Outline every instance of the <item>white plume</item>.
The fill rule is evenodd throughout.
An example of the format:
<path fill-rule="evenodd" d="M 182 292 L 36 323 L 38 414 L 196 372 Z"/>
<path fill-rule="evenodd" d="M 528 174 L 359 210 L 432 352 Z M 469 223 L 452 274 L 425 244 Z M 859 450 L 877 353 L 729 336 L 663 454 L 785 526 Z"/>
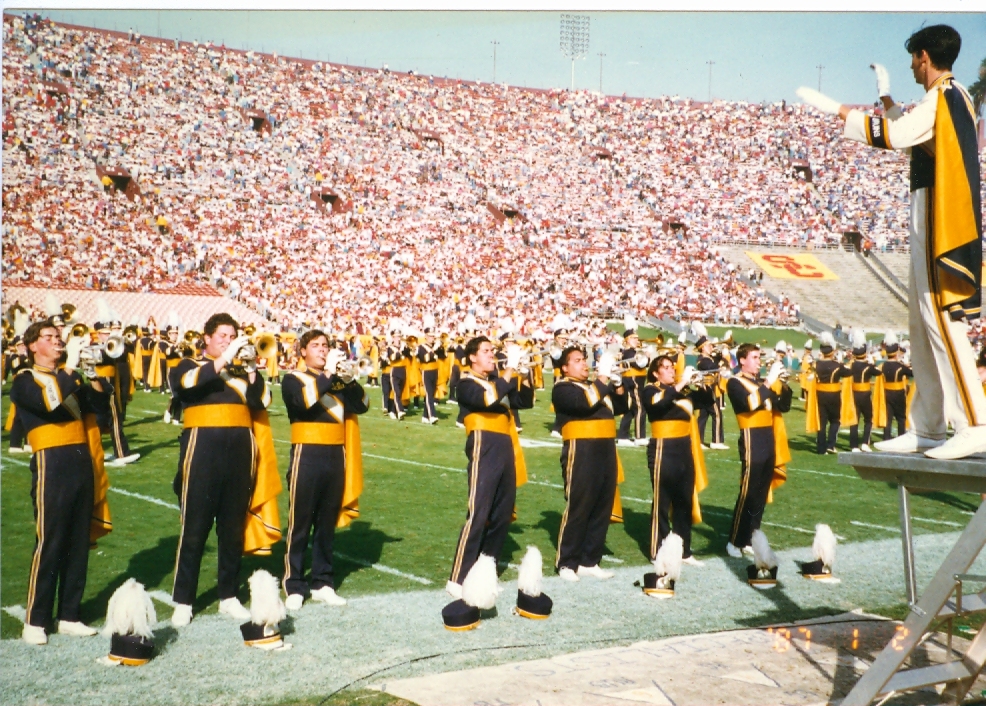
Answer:
<path fill-rule="evenodd" d="M 495 560 L 490 556 L 482 554 L 470 570 L 462 584 L 462 600 L 468 605 L 485 610 L 495 606 L 497 596 L 500 591 L 497 578 Z"/>
<path fill-rule="evenodd" d="M 816 525 L 816 533 L 814 538 L 812 547 L 814 558 L 822 561 L 824 566 L 830 569 L 833 567 L 835 561 L 837 540 L 832 530 L 827 524 L 820 523 Z"/>
<path fill-rule="evenodd" d="M 132 325 L 136 326 L 140 326 L 140 319 L 139 315 L 135 314 L 131 317 L 129 324 Z"/>
<path fill-rule="evenodd" d="M 804 344 L 804 348 L 810 350 L 813 348 L 813 340 L 809 338 Z"/>
<path fill-rule="evenodd" d="M 698 321 L 693 321 L 691 325 L 691 332 L 696 340 L 704 336 L 707 338 L 708 336 L 707 330 L 704 324 Z"/>
<path fill-rule="evenodd" d="M 117 634 L 122 635 L 138 635 L 150 640 L 153 636 L 151 627 L 157 622 L 156 612 L 152 600 L 145 590 L 144 586 L 133 578 L 130 578 L 113 593 L 108 604 L 106 619 L 102 634 L 107 637 Z"/>
<path fill-rule="evenodd" d="M 887 346 L 891 346 L 899 343 L 897 335 L 892 331 L 888 331 L 884 338 L 884 344 Z"/>
<path fill-rule="evenodd" d="M 787 343 L 782 339 L 775 344 L 774 350 L 781 353 L 786 354 L 787 350 Z"/>
<path fill-rule="evenodd" d="M 570 318 L 564 314 L 557 314 L 553 319 L 551 325 L 552 332 L 561 329 L 569 329 L 572 325 Z"/>
<path fill-rule="evenodd" d="M 536 546 L 529 546 L 520 566 L 518 580 L 518 589 L 523 593 L 531 597 L 536 597 L 541 595 L 542 589 L 542 555 Z"/>
<path fill-rule="evenodd" d="M 436 320 L 434 314 L 424 314 L 422 317 L 422 324 L 423 328 L 435 328 L 436 324 Z"/>
<path fill-rule="evenodd" d="M 20 335 L 22 336 L 30 324 L 28 316 L 22 310 L 16 310 L 13 315 L 13 320 L 12 324 L 16 335 Z"/>
<path fill-rule="evenodd" d="M 857 349 L 861 348 L 865 348 L 867 344 L 865 331 L 860 328 L 854 328 L 852 335 L 852 346 Z"/>
<path fill-rule="evenodd" d="M 657 576 L 665 576 L 671 580 L 676 581 L 680 578 L 683 554 L 683 539 L 675 533 L 671 533 L 663 540 L 653 564 Z"/>
<path fill-rule="evenodd" d="M 638 323 L 636 317 L 632 314 L 625 314 L 623 321 L 625 330 L 636 330 L 638 327 Z"/>
<path fill-rule="evenodd" d="M 758 569 L 773 569 L 778 565 L 777 558 L 770 546 L 766 536 L 762 530 L 757 529 L 752 533 L 751 543 L 754 553 L 754 560 Z"/>
<path fill-rule="evenodd" d="M 104 297 L 101 296 L 96 299 L 96 307 L 97 311 L 96 320 L 104 323 L 108 323 L 112 320 L 113 316 L 112 312 L 107 302 Z"/>
<path fill-rule="evenodd" d="M 476 316 L 470 313 L 465 316 L 463 323 L 466 331 L 475 331 L 477 326 Z"/>
<path fill-rule="evenodd" d="M 275 626 L 286 617 L 286 610 L 279 594 L 279 581 L 267 571 L 259 568 L 251 576 L 248 581 L 251 595 L 250 606 L 251 619 L 254 624 L 259 625 Z"/>
<path fill-rule="evenodd" d="M 53 293 L 49 292 L 45 294 L 45 311 L 47 316 L 61 315 L 62 311 L 61 305 L 58 302 Z"/>
<path fill-rule="evenodd" d="M 835 340 L 831 332 L 826 331 L 821 333 L 819 337 L 819 341 L 821 346 L 826 346 L 830 347 L 834 349 L 837 347 Z"/>
<path fill-rule="evenodd" d="M 169 311 L 166 323 L 166 325 L 180 328 L 181 324 L 181 318 L 174 309 Z"/>
<path fill-rule="evenodd" d="M 514 321 L 509 317 L 505 317 L 500 320 L 500 328 L 501 334 L 512 334 L 515 332 Z"/>

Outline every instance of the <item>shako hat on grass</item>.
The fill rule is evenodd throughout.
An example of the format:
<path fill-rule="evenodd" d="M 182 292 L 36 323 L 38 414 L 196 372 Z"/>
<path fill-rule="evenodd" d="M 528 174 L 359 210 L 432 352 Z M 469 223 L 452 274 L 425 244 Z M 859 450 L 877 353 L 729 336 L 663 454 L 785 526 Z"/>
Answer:
<path fill-rule="evenodd" d="M 546 619 L 550 616 L 553 605 L 552 599 L 542 592 L 542 555 L 536 546 L 529 546 L 520 566 L 518 580 L 518 595 L 515 613 L 519 616 L 530 619 Z"/>
<path fill-rule="evenodd" d="M 644 575 L 643 591 L 647 596 L 658 599 L 667 599 L 674 596 L 676 583 L 680 576 L 683 554 L 683 541 L 679 535 L 671 533 L 664 539 L 653 563 L 654 572 L 649 572 Z"/>
<path fill-rule="evenodd" d="M 280 597 L 278 580 L 265 570 L 257 569 L 248 580 L 251 596 L 250 609 L 251 619 L 240 626 L 241 633 L 246 646 L 253 647 L 264 650 L 285 650 L 291 648 L 291 644 L 283 641 L 278 625 L 286 616 L 286 609 Z"/>
<path fill-rule="evenodd" d="M 442 611 L 443 621 L 446 629 L 452 631 L 469 631 L 480 625 L 480 611 L 494 608 L 499 590 L 494 558 L 482 554 L 470 570 L 462 584 L 462 598 L 445 606 Z"/>
<path fill-rule="evenodd" d="M 106 657 L 100 658 L 99 662 L 108 666 L 124 665 L 129 666 L 140 666 L 145 664 L 153 657 L 154 643 L 151 627 L 156 621 L 156 614 L 153 602 L 143 586 L 133 578 L 130 578 L 113 593 L 108 604 L 106 621 L 101 634 L 110 637 L 110 652 Z"/>
<path fill-rule="evenodd" d="M 825 583 L 840 583 L 840 579 L 834 576 L 832 571 L 835 561 L 837 540 L 831 528 L 826 524 L 816 524 L 816 531 L 812 547 L 814 560 L 801 564 L 801 573 L 805 578 Z"/>
<path fill-rule="evenodd" d="M 754 553 L 754 564 L 747 566 L 748 583 L 755 588 L 765 590 L 777 586 L 778 565 L 776 556 L 770 547 L 766 536 L 759 528 L 752 533 L 751 543 Z"/>

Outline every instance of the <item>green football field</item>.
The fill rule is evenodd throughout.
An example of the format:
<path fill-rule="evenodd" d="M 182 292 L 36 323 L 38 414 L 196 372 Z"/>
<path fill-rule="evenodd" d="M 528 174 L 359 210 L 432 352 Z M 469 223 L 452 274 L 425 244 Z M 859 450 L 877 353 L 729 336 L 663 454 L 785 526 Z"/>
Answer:
<path fill-rule="evenodd" d="M 457 407 L 441 404 L 437 426 L 420 424 L 420 411 L 414 409 L 402 423 L 381 414 L 379 389 L 371 389 L 372 408 L 361 420 L 366 488 L 360 500 L 361 518 L 336 535 L 336 589 L 346 597 L 442 587 L 447 578 L 466 503 L 464 432 L 453 425 Z M 179 427 L 161 423 L 168 397 L 137 391 L 129 407 L 125 429 L 132 448 L 143 456 L 137 463 L 124 468 L 109 468 L 110 502 L 114 529 L 91 554 L 83 620 L 101 624 L 110 595 L 127 577 L 135 577 L 149 589 L 170 593 L 179 524 L 177 501 L 171 489 L 177 463 Z M 860 481 L 851 469 L 839 466 L 833 456 L 818 457 L 804 431 L 803 404 L 799 401 L 786 417 L 793 455 L 788 479 L 765 514 L 764 529 L 776 549 L 810 546 L 816 522 L 829 523 L 842 542 L 894 538 L 898 520 L 895 487 Z M 529 543 L 539 546 L 547 566 L 553 559 L 564 504 L 559 463 L 560 441 L 551 438 L 550 389 L 538 394 L 535 409 L 522 412 L 524 445 L 531 482 L 518 490 L 518 516 L 500 562 L 517 565 Z M 8 455 L 7 433 L 3 433 L 1 563 L 3 608 L 25 604 L 34 534 L 27 455 Z M 736 422 L 731 410 L 727 410 L 726 441 L 731 450 L 706 452 L 711 486 L 701 495 L 705 522 L 694 530 L 693 547 L 698 557 L 723 554 L 739 477 Z M 610 526 L 606 564 L 645 565 L 649 532 L 650 486 L 644 448 L 620 448 L 627 479 L 621 487 L 626 523 Z M 953 532 L 964 525 L 980 499 L 972 495 L 931 493 L 914 496 L 912 508 L 916 533 Z M 215 612 L 217 606 L 214 535 L 203 562 L 196 612 Z M 270 412 L 282 478 L 287 467 L 289 426 L 277 386 Z M 270 557 L 244 559 L 240 599 L 247 601 L 246 577 L 256 568 L 265 568 L 278 577 L 283 573 L 283 541 Z M 22 623 L 4 610 L 2 614 L 2 638 L 18 637 Z M 281 526 L 287 523 L 287 492 L 280 496 Z M 517 578 L 513 567 L 506 566 L 504 578 Z M 5 389 L 2 405 L 5 417 L 10 404 Z M 158 605 L 161 618 L 171 615 L 165 606 Z M 839 447 L 849 448 L 844 436 Z"/>

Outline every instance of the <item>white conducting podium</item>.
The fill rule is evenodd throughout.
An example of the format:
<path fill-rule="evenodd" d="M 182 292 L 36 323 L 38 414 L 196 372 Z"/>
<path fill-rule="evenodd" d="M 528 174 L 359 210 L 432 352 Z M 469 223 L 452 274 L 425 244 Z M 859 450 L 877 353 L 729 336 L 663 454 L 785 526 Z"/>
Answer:
<path fill-rule="evenodd" d="M 986 458 L 973 458 L 955 461 L 938 461 L 919 454 L 857 453 L 841 453 L 838 459 L 840 464 L 852 466 L 862 479 L 896 484 L 898 488 L 906 591 L 911 610 L 895 638 L 886 646 L 843 701 L 843 706 L 864 706 L 892 692 L 912 690 L 931 685 L 945 684 L 944 695 L 958 703 L 962 700 L 986 662 L 986 629 L 980 630 L 964 654 L 952 649 L 951 636 L 948 641 L 950 662 L 915 668 L 905 668 L 909 658 L 927 633 L 942 623 L 961 615 L 986 611 L 986 577 L 966 574 L 986 543 L 986 503 L 982 503 L 922 594 L 917 596 L 909 502 L 911 490 L 929 490 L 986 493 Z"/>

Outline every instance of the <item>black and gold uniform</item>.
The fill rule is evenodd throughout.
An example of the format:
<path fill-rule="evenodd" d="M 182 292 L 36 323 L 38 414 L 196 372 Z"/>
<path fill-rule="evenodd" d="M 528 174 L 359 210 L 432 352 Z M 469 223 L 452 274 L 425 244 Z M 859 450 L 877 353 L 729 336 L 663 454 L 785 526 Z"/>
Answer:
<path fill-rule="evenodd" d="M 460 532 L 449 581 L 460 585 L 481 553 L 498 559 L 514 512 L 517 486 L 526 481 L 526 469 L 511 415 L 511 408 L 530 409 L 533 405 L 534 392 L 530 386 L 514 375 L 510 381 L 500 378 L 487 379 L 465 368 L 457 385 L 457 398 L 461 409 L 465 411 L 464 423 L 467 435 L 465 451 L 468 459 L 468 501 L 466 521 Z M 505 396 L 510 406 L 500 403 Z"/>
<path fill-rule="evenodd" d="M 9 440 L 9 447 L 13 452 L 24 451 L 25 430 L 22 420 L 18 418 L 16 405 L 12 404 L 8 413 L 8 417 L 5 423 L 5 429 L 10 433 Z M 13 347 L 5 353 L 4 370 L 4 382 L 6 382 L 6 377 L 9 373 L 14 376 L 28 367 L 28 356 L 19 354 Z"/>
<path fill-rule="evenodd" d="M 35 366 L 23 369 L 14 379 L 10 394 L 34 452 L 30 463 L 36 539 L 29 579 L 25 622 L 31 626 L 45 627 L 51 623 L 57 587 L 59 601 L 57 619 L 75 623 L 81 620 L 79 611 L 86 583 L 90 542 L 111 530 L 105 499 L 107 487 L 102 462 L 102 451 L 95 415 L 106 412 L 110 397 L 109 392 L 98 392 L 84 383 L 78 373 Z"/>
<path fill-rule="evenodd" d="M 771 490 L 782 483 L 785 477 L 783 466 L 791 460 L 781 414 L 790 411 L 793 391 L 787 385 L 779 381 L 769 388 L 759 377 L 741 373 L 730 378 L 727 384 L 727 394 L 736 416 L 740 430 L 738 449 L 741 463 L 740 489 L 734 511 L 729 540 L 734 547 L 741 549 L 750 545 L 753 530 L 760 528 L 763 513 Z"/>
<path fill-rule="evenodd" d="M 651 381 L 642 391 L 642 402 L 651 426 L 651 437 L 648 444 L 647 457 L 653 492 L 651 519 L 650 558 L 654 562 L 660 545 L 672 530 L 683 540 L 683 559 L 692 556 L 690 545 L 692 524 L 702 520 L 698 510 L 697 495 L 707 484 L 704 458 L 693 412 L 695 397 L 700 393 L 679 391 L 673 386 Z"/>
<path fill-rule="evenodd" d="M 640 441 L 645 440 L 647 436 L 645 427 L 646 415 L 642 402 L 641 393 L 646 383 L 647 365 L 640 366 L 633 361 L 638 352 L 636 348 L 629 347 L 622 350 L 621 361 L 631 361 L 628 368 L 622 374 L 623 385 L 628 398 L 628 409 L 622 416 L 619 428 L 618 439 L 623 440 L 630 440 L 631 425 L 633 429 L 633 439 Z M 631 330 L 623 335 L 635 333 Z"/>
<path fill-rule="evenodd" d="M 465 346 L 463 342 L 460 338 L 450 352 L 453 357 L 453 362 L 450 374 L 449 383 L 449 402 L 456 403 L 457 385 L 463 371 L 468 369 L 468 362 L 465 358 Z"/>
<path fill-rule="evenodd" d="M 914 376 L 912 369 L 908 366 L 896 359 L 896 351 L 889 359 L 880 366 L 884 380 L 883 385 L 885 404 L 885 423 L 883 435 L 884 440 L 894 438 L 893 429 L 896 420 L 897 436 L 906 433 L 907 421 L 907 381 Z"/>
<path fill-rule="evenodd" d="M 859 355 L 854 348 L 854 359 L 850 366 L 850 370 L 852 374 L 852 389 L 854 404 L 857 416 L 855 421 L 850 427 L 850 449 L 857 449 L 870 444 L 873 424 L 872 380 L 881 374 L 880 369 L 867 361 L 865 351 Z M 859 434 L 859 418 L 862 418 L 864 427 L 861 439 Z"/>
<path fill-rule="evenodd" d="M 206 355 L 199 358 L 183 358 L 171 371 L 171 386 L 183 406 L 183 431 L 181 435 L 178 468 L 173 485 L 180 502 L 181 523 L 172 596 L 176 604 L 191 605 L 196 596 L 200 567 L 206 541 L 215 522 L 218 541 L 218 595 L 221 600 L 236 597 L 247 515 L 253 493 L 258 452 L 258 442 L 254 432 L 253 412 L 266 410 L 271 401 L 271 393 L 259 372 L 252 383 L 225 370 L 216 372 L 213 358 Z"/>
<path fill-rule="evenodd" d="M 429 344 L 427 340 L 418 346 L 416 355 L 421 371 L 425 401 L 423 420 L 433 423 L 438 420 L 435 408 L 435 401 L 439 375 L 439 367 L 446 357 L 445 349 L 433 341 Z M 433 337 L 431 330 L 426 330 L 425 334 Z"/>
<path fill-rule="evenodd" d="M 403 397 L 410 392 L 407 389 L 407 369 L 412 357 L 410 349 L 402 342 L 391 342 L 381 353 L 381 368 L 388 371 L 387 377 L 389 381 L 389 393 L 385 397 L 385 401 L 388 405 L 388 413 L 399 420 L 405 416 Z"/>
<path fill-rule="evenodd" d="M 369 409 L 369 399 L 357 379 L 345 384 L 340 378 L 306 370 L 286 372 L 282 385 L 282 394 L 291 425 L 291 450 L 287 480 L 290 496 L 289 516 L 283 585 L 286 595 L 299 594 L 307 597 L 311 591 L 327 586 L 334 589 L 333 566 L 333 547 L 335 527 L 347 525 L 358 513 L 356 500 L 362 488 L 362 473 L 357 416 Z M 304 557 L 312 533 L 312 561 L 310 583 L 305 580 Z"/>
<path fill-rule="evenodd" d="M 583 382 L 563 376 L 552 388 L 552 401 L 556 415 L 556 423 L 561 429 L 563 443 L 560 461 L 567 505 L 561 521 L 555 566 L 557 570 L 568 568 L 577 571 L 580 566 L 591 567 L 598 566 L 603 554 L 606 536 L 613 513 L 619 468 L 619 461 L 616 450 L 616 428 L 615 415 L 627 413 L 629 406 L 626 392 L 618 393 L 611 386 L 600 381 Z"/>
<path fill-rule="evenodd" d="M 150 366 L 156 342 L 149 329 L 145 328 L 142 331 L 142 335 L 137 341 L 135 355 L 139 355 L 140 359 L 139 363 L 140 367 L 142 386 L 145 391 L 151 390 L 149 382 L 151 374 Z"/>
<path fill-rule="evenodd" d="M 833 359 L 823 358 L 815 362 L 814 393 L 817 401 L 813 404 L 810 399 L 806 408 L 806 424 L 816 423 L 816 450 L 818 454 L 834 453 L 842 416 L 843 404 L 842 386 L 841 379 L 852 376 L 852 371 Z M 815 418 L 814 409 L 818 410 Z"/>
<path fill-rule="evenodd" d="M 110 435 L 116 459 L 131 458 L 131 450 L 123 428 L 127 406 L 130 396 L 130 370 L 126 352 L 114 360 L 103 351 L 101 362 L 95 366 L 96 375 L 105 389 L 113 389 L 107 411 L 99 415 L 99 425 L 102 432 Z"/>
<path fill-rule="evenodd" d="M 723 400 L 722 389 L 718 383 L 718 379 L 719 364 L 710 356 L 702 355 L 697 359 L 696 369 L 703 374 L 712 376 L 712 381 L 708 384 L 703 384 L 697 387 L 691 397 L 698 414 L 697 422 L 700 438 L 704 445 L 705 432 L 708 421 L 712 419 L 711 444 L 724 445 Z"/>

